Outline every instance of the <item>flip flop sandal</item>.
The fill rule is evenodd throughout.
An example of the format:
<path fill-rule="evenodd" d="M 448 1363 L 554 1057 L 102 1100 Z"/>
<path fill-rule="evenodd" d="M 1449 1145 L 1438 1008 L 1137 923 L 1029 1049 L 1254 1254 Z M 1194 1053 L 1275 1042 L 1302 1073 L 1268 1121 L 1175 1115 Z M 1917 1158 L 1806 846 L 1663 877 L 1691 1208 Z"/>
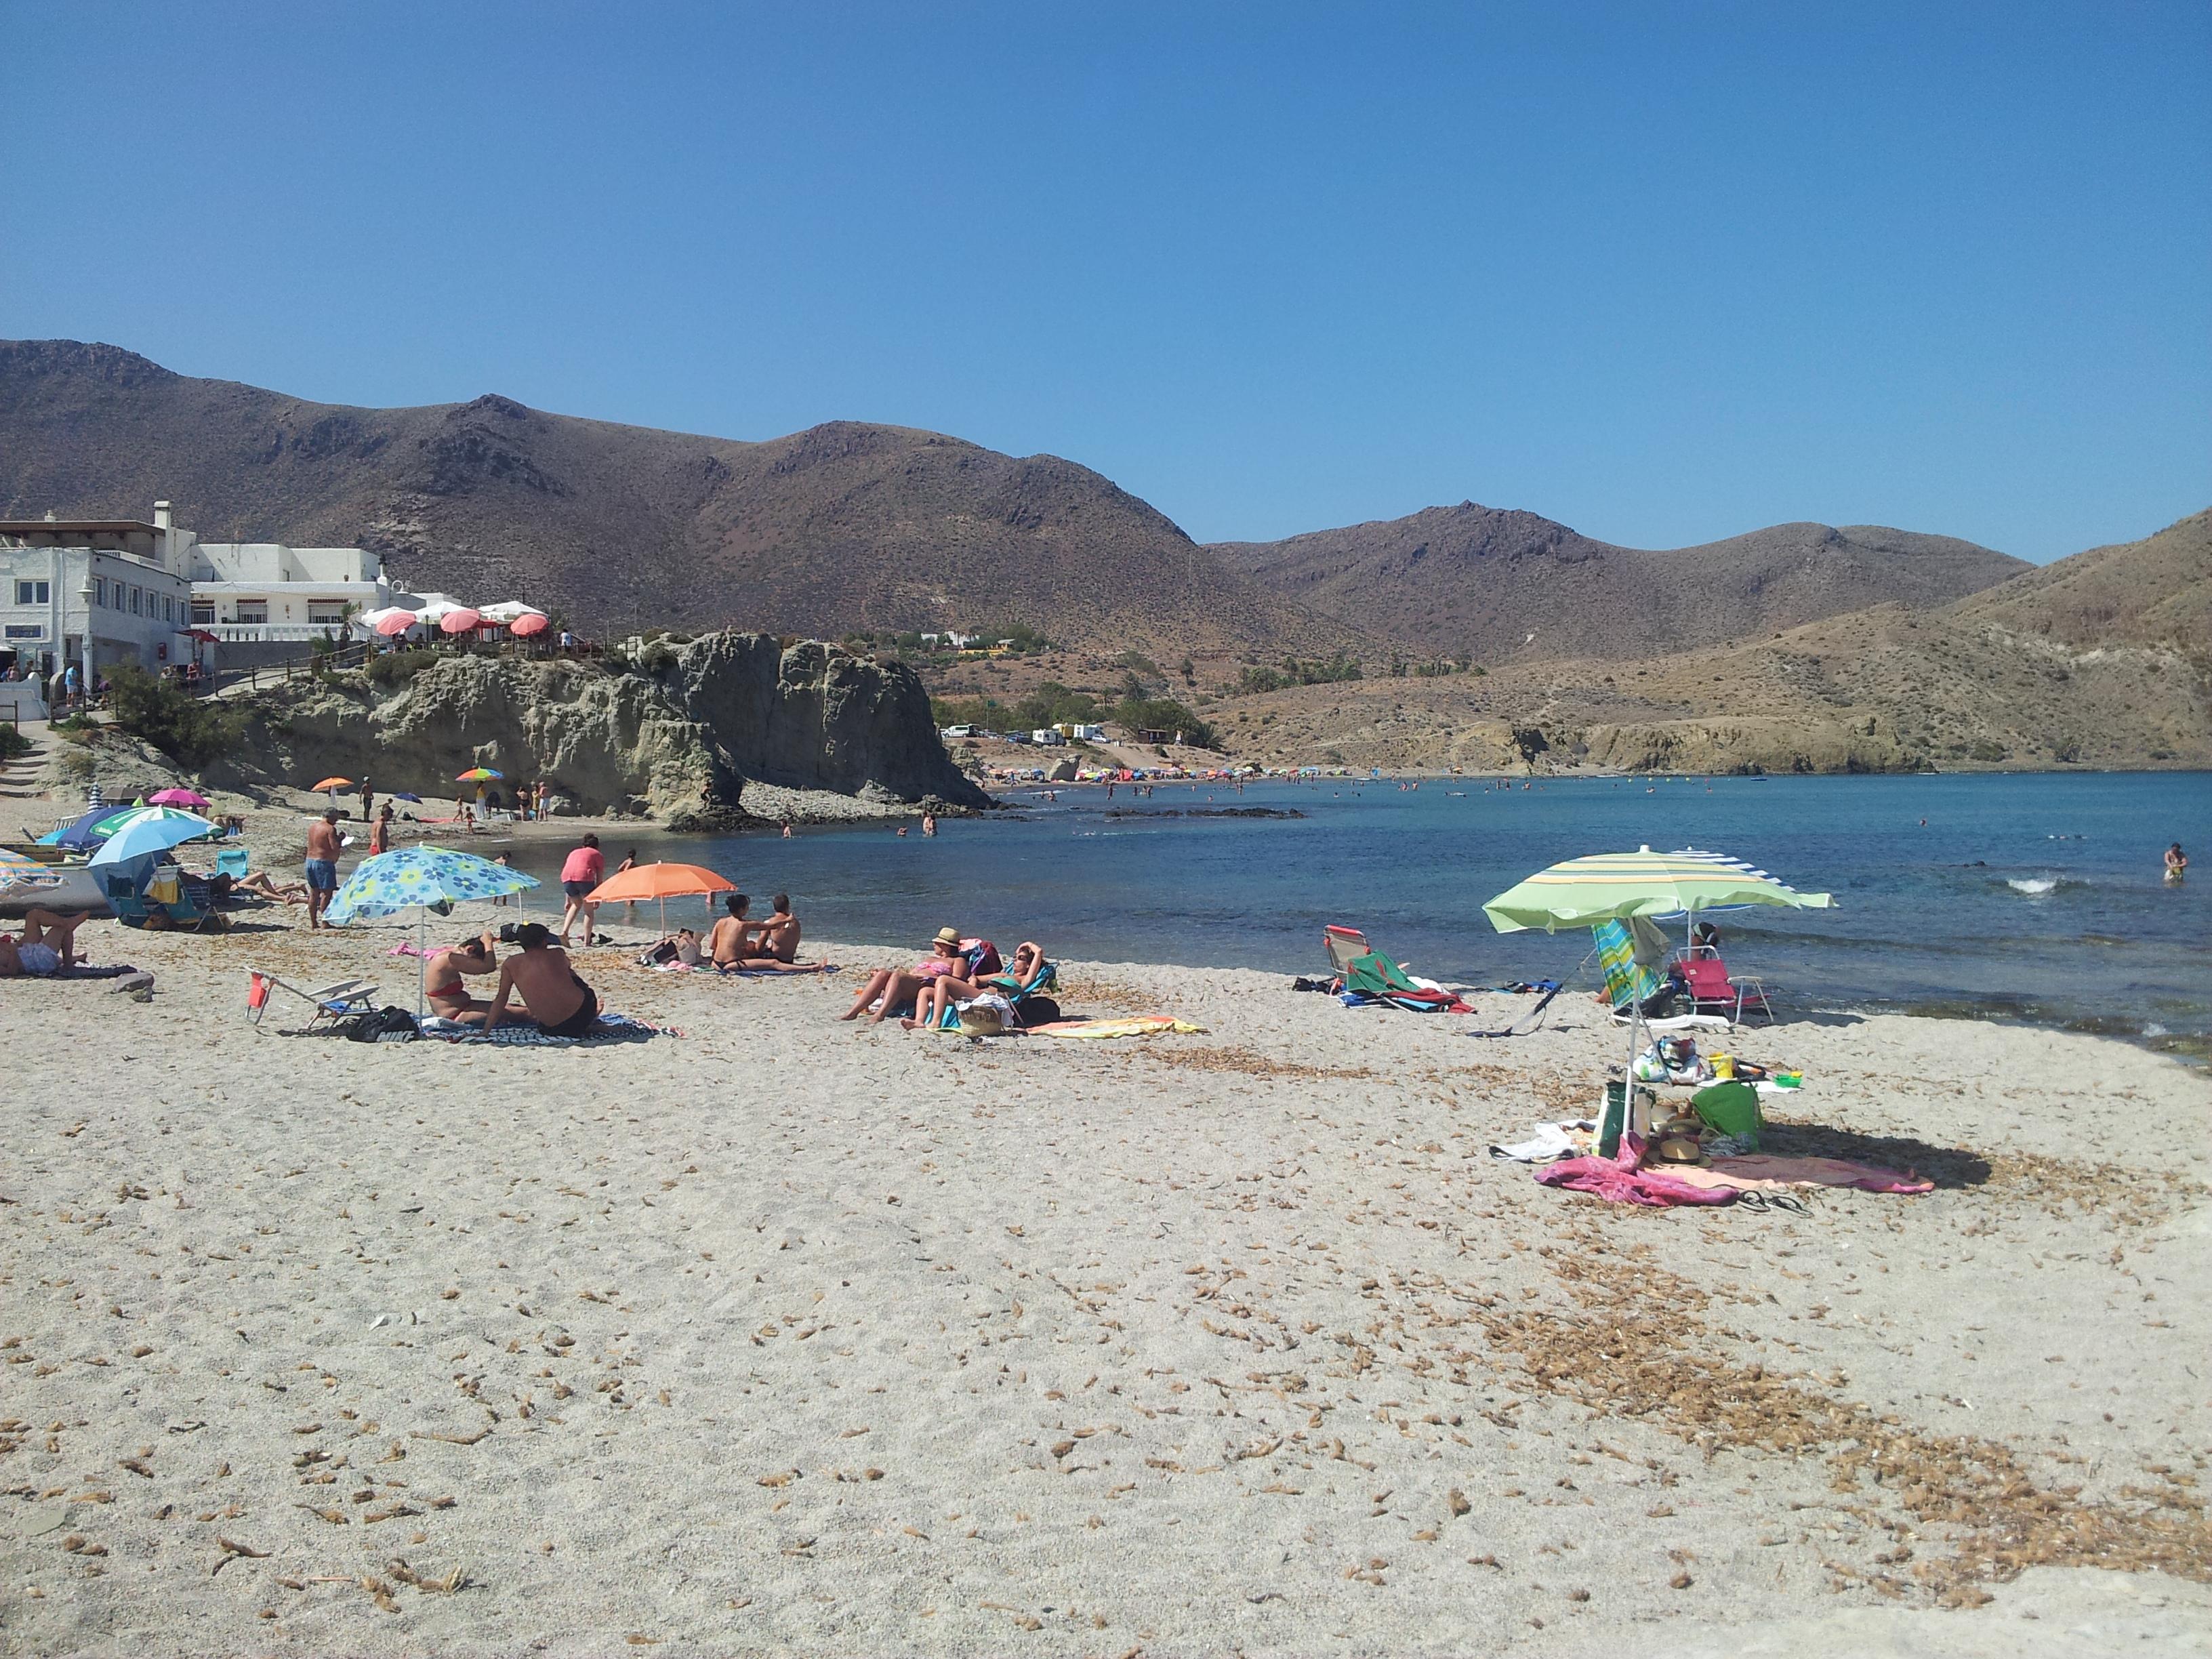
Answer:
<path fill-rule="evenodd" d="M 1769 1207 L 1802 1217 L 1810 1217 L 1810 1207 L 1800 1198 L 1787 1193 L 1772 1193 L 1766 1195 L 1766 1201 Z"/>

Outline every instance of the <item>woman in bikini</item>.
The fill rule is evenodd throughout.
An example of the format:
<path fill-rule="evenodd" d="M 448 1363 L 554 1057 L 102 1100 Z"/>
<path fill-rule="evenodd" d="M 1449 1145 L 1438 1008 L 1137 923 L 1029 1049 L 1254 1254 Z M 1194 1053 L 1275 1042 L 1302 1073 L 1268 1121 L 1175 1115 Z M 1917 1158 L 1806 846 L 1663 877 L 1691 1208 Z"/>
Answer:
<path fill-rule="evenodd" d="M 424 995 L 432 1012 L 444 1018 L 467 1024 L 483 1024 L 493 1005 L 471 996 L 464 982 L 464 975 L 489 974 L 498 971 L 492 933 L 487 933 L 434 953 L 426 966 Z"/>
<path fill-rule="evenodd" d="M 878 1023 L 903 1004 L 917 997 L 934 980 L 966 966 L 959 952 L 959 933 L 950 927 L 940 929 L 932 942 L 930 956 L 910 970 L 878 969 L 860 988 L 852 1006 L 840 1019 L 854 1020 L 880 999 L 880 1005 L 871 1023 Z"/>

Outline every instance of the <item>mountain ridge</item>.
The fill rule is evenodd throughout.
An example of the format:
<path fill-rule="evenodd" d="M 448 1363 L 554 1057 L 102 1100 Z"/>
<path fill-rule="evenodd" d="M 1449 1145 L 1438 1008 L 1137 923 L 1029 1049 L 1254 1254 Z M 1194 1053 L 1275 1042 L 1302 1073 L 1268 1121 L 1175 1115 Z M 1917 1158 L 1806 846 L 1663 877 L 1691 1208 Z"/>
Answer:
<path fill-rule="evenodd" d="M 1492 508 L 1471 501 L 1266 543 L 1213 543 L 1211 549 L 1278 593 L 1328 616 L 1362 617 L 1369 629 L 1438 655 L 1493 664 L 1521 658 L 1580 656 L 1600 637 L 1628 654 L 1652 655 L 1684 639 L 1731 639 L 1767 633 L 1889 600 L 1922 606 L 1948 602 L 2034 568 L 2027 562 L 1954 538 L 1878 526 L 1832 526 L 1804 521 L 1776 525 L 1688 548 L 1644 550 L 1605 543 L 1527 510 Z"/>

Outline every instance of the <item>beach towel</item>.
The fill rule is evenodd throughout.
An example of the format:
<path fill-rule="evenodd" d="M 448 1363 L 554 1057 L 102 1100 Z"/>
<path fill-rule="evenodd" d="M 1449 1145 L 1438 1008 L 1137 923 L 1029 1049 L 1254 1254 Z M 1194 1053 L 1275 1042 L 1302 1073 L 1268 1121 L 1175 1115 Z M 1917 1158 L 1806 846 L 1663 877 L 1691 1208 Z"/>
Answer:
<path fill-rule="evenodd" d="M 139 970 L 127 964 L 95 965 L 79 963 L 70 967 L 58 968 L 47 975 L 25 975 L 25 981 L 77 981 L 115 978 L 134 974 Z"/>
<path fill-rule="evenodd" d="M 1631 1158 L 1619 1161 L 1601 1157 L 1583 1157 L 1556 1163 L 1537 1171 L 1534 1179 L 1540 1184 L 1589 1193 L 1611 1202 L 1627 1202 L 1651 1207 L 1666 1207 L 1681 1205 L 1714 1206 L 1731 1203 L 1739 1196 L 1736 1189 L 1725 1186 L 1703 1186 L 1682 1179 L 1676 1172 L 1656 1168 L 1638 1169 Z"/>
<path fill-rule="evenodd" d="M 1444 1012 L 1460 1013 L 1473 1012 L 1468 1005 L 1440 987 L 1415 981 L 1399 965 L 1380 953 L 1371 951 L 1352 961 L 1344 970 L 1340 1000 L 1353 1007 L 1374 1002 L 1413 1012 Z"/>
<path fill-rule="evenodd" d="M 1744 1189 L 1802 1185 L 1814 1185 L 1907 1195 L 1932 1192 L 1935 1183 L 1915 1174 L 1838 1158 L 1758 1154 L 1713 1158 L 1706 1168 L 1686 1167 L 1679 1172 L 1684 1179 L 1703 1185 Z"/>
<path fill-rule="evenodd" d="M 1597 1126 L 1593 1120 L 1584 1119 L 1570 1121 L 1538 1124 L 1530 1138 L 1514 1144 L 1493 1144 L 1486 1150 L 1492 1159 L 1528 1163 L 1547 1163 L 1575 1155 L 1595 1133 Z M 1574 1133 L 1582 1131 L 1583 1141 L 1578 1143 Z"/>
<path fill-rule="evenodd" d="M 1029 1028 L 1030 1035 L 1067 1038 L 1101 1039 L 1164 1033 L 1203 1034 L 1205 1028 L 1164 1015 L 1146 1015 L 1131 1017 L 1056 1021 Z"/>
<path fill-rule="evenodd" d="M 678 1036 L 683 1034 L 674 1027 L 657 1027 L 625 1014 L 602 1012 L 591 1033 L 580 1037 L 557 1036 L 532 1026 L 501 1025 L 488 1033 L 478 1027 L 433 1017 L 421 1022 L 421 1036 L 449 1042 L 520 1047 L 565 1047 L 622 1042 L 644 1042 L 660 1036 Z"/>
<path fill-rule="evenodd" d="M 1609 921 L 1592 926 L 1608 1003 L 1616 1009 L 1644 1005 L 1662 989 L 1662 980 L 1638 956 L 1636 941 L 1628 927 L 1620 921 Z"/>

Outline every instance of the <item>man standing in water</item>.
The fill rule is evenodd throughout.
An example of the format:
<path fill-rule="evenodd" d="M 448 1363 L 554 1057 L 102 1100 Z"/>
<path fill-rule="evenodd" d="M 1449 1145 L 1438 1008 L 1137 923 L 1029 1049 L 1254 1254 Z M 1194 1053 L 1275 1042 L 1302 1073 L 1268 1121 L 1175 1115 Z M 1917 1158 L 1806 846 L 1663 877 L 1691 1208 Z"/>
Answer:
<path fill-rule="evenodd" d="M 2185 880 L 2189 860 L 2178 841 L 2171 846 L 2165 854 L 2165 879 L 2168 884 L 2179 884 Z"/>

